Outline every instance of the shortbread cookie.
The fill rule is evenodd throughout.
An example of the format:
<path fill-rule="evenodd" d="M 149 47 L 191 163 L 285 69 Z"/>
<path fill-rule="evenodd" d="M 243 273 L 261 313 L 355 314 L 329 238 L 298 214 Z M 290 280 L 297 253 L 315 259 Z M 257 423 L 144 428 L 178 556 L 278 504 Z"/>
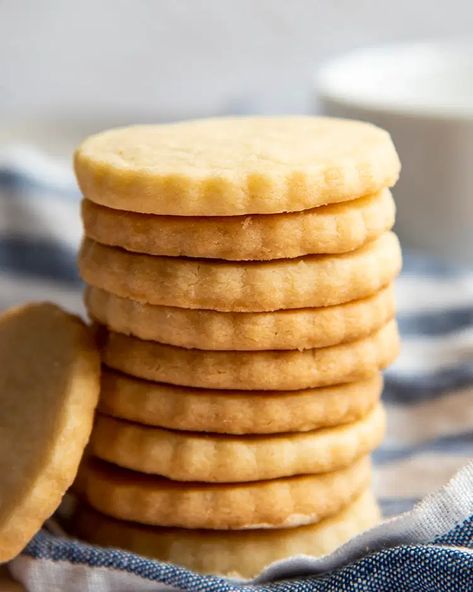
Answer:
<path fill-rule="evenodd" d="M 79 185 L 85 197 L 97 203 L 117 209 L 155 214 L 197 216 L 227 216 L 257 213 L 263 214 L 302 210 L 321 205 L 353 199 L 393 185 L 398 178 L 400 167 L 399 159 L 388 133 L 370 124 L 356 121 L 316 117 L 294 116 L 290 117 L 249 117 L 204 119 L 164 125 L 144 125 L 110 130 L 90 137 L 81 144 L 75 154 L 74 165 Z"/>
<path fill-rule="evenodd" d="M 329 307 L 297 309 L 258 313 L 237 313 L 178 308 L 145 304 L 109 293 L 98 288 L 88 287 L 85 293 L 85 303 L 91 318 L 114 331 L 144 339 L 182 347 L 209 350 L 259 350 L 304 349 L 325 347 L 355 340 L 368 335 L 383 325 L 394 316 L 395 310 L 394 288 L 390 285 L 371 296 L 343 304 Z"/>
<path fill-rule="evenodd" d="M 9 310 L 0 317 L 0 534 L 0 562 L 8 561 L 20 552 L 45 521 L 56 509 L 74 478 L 91 430 L 95 405 L 98 399 L 100 365 L 98 351 L 86 326 L 77 318 L 48 303 L 29 304 Z"/>
<path fill-rule="evenodd" d="M 367 490 L 337 514 L 316 524 L 294 528 L 233 531 L 200 530 L 152 527 L 113 519 L 84 506 L 77 508 L 72 527 L 75 534 L 94 544 L 122 548 L 138 554 L 177 564 L 202 573 L 248 578 L 256 576 L 263 568 L 276 561 L 287 557 L 299 555 L 321 556 L 330 553 L 354 536 L 375 525 L 380 519 L 379 509 L 371 491 Z"/>
<path fill-rule="evenodd" d="M 376 332 L 358 341 L 319 349 L 247 352 L 191 350 L 139 339 L 113 332 L 106 332 L 102 341 L 102 354 L 104 363 L 111 368 L 148 380 L 201 388 L 249 390 L 296 390 L 356 381 L 376 372 L 393 362 L 399 351 L 399 337 L 396 323 L 394 319 Z"/>
<path fill-rule="evenodd" d="M 100 243 L 123 248 L 130 251 L 155 255 L 181 256 L 235 260 L 268 260 L 297 257 L 309 254 L 340 253 L 351 251 L 374 239 L 394 225 L 395 205 L 390 192 L 386 189 L 379 193 L 343 203 L 319 207 L 296 213 L 266 215 L 211 217 L 161 216 L 123 211 L 105 207 L 88 200 L 82 201 L 82 216 L 86 235 Z"/>
<path fill-rule="evenodd" d="M 302 258 L 264 262 L 225 262 L 217 260 L 209 260 L 154 256 L 131 253 L 122 249 L 102 245 L 90 239 L 84 239 L 79 257 L 79 265 L 82 278 L 91 285 L 120 296 L 147 303 L 179 307 L 241 312 L 253 312 L 306 307 L 329 306 L 365 297 L 372 294 L 387 284 L 399 273 L 401 257 L 398 239 L 392 232 L 387 232 L 377 239 L 350 253 L 339 255 L 306 256 Z"/>
<path fill-rule="evenodd" d="M 363 457 L 347 467 L 328 473 L 292 477 L 240 484 L 223 484 L 185 483 L 123 469 L 92 458 L 82 466 L 77 483 L 76 490 L 94 509 L 116 518 L 152 525 L 190 528 L 223 529 L 284 528 L 314 523 L 338 512 L 368 486 L 371 478 L 369 457 Z"/>
<path fill-rule="evenodd" d="M 367 414 L 379 400 L 382 389 L 382 378 L 380 372 L 358 382 L 321 388 L 296 391 L 241 391 L 198 389 L 146 381 L 103 368 L 99 410 L 104 414 L 148 425 L 180 430 L 236 434 L 249 434 L 306 431 L 352 422 Z"/>
<path fill-rule="evenodd" d="M 132 423 L 99 414 L 91 438 L 91 454 L 120 466 L 141 472 L 160 475 L 179 481 L 219 482 L 224 483 L 254 481 L 297 475 L 333 471 L 353 463 L 357 458 L 370 452 L 381 442 L 385 428 L 385 413 L 379 404 L 364 417 L 350 424 L 301 433 L 237 436 L 174 431 Z"/>

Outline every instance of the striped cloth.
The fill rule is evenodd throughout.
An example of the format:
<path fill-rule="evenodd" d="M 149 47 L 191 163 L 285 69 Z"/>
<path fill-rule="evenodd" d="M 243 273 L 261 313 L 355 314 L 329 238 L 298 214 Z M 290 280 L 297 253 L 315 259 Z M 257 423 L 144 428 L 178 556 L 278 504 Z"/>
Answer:
<path fill-rule="evenodd" d="M 375 489 L 385 516 L 393 516 L 411 509 L 419 500 L 443 485 L 473 457 L 473 270 L 459 268 L 409 253 L 405 257 L 404 270 L 397 283 L 399 320 L 403 341 L 401 357 L 387 372 L 384 399 L 388 413 L 388 433 L 383 445 L 375 454 Z M 473 558 L 467 548 L 473 548 L 473 465 L 464 469 L 450 486 L 410 513 L 350 543 L 347 548 L 324 560 L 289 560 L 264 575 L 252 589 L 277 590 L 438 590 L 441 580 L 443 590 L 473 590 Z M 79 213 L 79 194 L 69 167 L 24 146 L 16 146 L 0 153 L 0 308 L 33 299 L 50 299 L 73 311 L 83 313 L 80 281 L 76 272 L 75 257 L 81 233 Z M 72 542 L 44 530 L 10 566 L 15 575 L 34 591 L 83 590 L 214 590 L 220 592 L 240 589 L 240 585 L 222 579 L 197 576 L 183 569 L 139 558 L 128 553 L 102 550 Z M 300 575 L 322 573 L 326 575 L 301 579 Z M 285 584 L 264 583 L 291 577 Z M 367 549 L 378 552 L 365 557 Z"/>

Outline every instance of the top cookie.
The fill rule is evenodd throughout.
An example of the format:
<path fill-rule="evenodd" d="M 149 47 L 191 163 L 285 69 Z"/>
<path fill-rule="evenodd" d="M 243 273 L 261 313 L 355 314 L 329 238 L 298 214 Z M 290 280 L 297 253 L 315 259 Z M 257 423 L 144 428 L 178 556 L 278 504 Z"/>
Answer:
<path fill-rule="evenodd" d="M 162 125 L 145 125 L 114 129 L 90 137 L 81 144 L 75 154 L 75 169 L 80 188 L 87 199 L 112 208 L 144 213 L 167 215 L 227 216 L 259 213 L 263 214 L 299 211 L 325 204 L 351 200 L 393 185 L 397 180 L 400 168 L 399 159 L 388 133 L 370 124 L 347 120 L 304 116 L 276 117 L 215 118 Z"/>
<path fill-rule="evenodd" d="M 48 303 L 37 303 L 15 308 L 3 314 L 0 318 L 0 562 L 9 560 L 19 553 L 59 504 L 63 495 L 74 479 L 83 452 L 91 432 L 94 412 L 99 393 L 100 363 L 98 351 L 89 329 L 77 318 Z"/>

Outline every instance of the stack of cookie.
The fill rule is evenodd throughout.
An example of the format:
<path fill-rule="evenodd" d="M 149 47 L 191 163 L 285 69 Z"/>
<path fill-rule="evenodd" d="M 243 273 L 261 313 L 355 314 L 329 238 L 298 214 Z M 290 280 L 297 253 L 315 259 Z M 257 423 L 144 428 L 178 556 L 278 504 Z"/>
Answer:
<path fill-rule="evenodd" d="M 401 263 L 398 241 L 390 230 L 394 222 L 394 204 L 388 188 L 397 180 L 400 164 L 388 133 L 365 123 L 321 118 L 293 117 L 219 119 L 112 130 L 87 139 L 76 152 L 75 169 L 84 198 L 82 211 L 86 235 L 78 262 L 85 283 L 88 314 L 100 326 L 103 368 L 101 398 L 90 446 L 91 457 L 83 465 L 77 486 L 84 504 L 76 515 L 76 530 L 90 541 L 123 547 L 205 572 L 251 576 L 269 562 L 293 554 L 323 555 L 376 521 L 379 514 L 369 489 L 371 470 L 368 455 L 379 443 L 384 433 L 384 415 L 379 400 L 382 387 L 381 371 L 399 352 L 392 285 Z"/>

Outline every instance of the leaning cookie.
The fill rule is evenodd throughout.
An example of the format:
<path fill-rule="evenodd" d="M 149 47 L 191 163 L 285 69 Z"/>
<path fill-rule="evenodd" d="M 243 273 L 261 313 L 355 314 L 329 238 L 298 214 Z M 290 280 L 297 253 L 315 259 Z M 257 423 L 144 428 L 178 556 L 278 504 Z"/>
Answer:
<path fill-rule="evenodd" d="M 72 484 L 92 428 L 94 411 L 99 393 L 100 360 L 97 348 L 88 329 L 79 318 L 68 314 L 51 303 L 32 303 L 6 311 L 0 318 L 0 405 L 1 409 L 0 436 L 0 563 L 11 559 L 18 554 L 56 509 L 68 487 Z"/>

